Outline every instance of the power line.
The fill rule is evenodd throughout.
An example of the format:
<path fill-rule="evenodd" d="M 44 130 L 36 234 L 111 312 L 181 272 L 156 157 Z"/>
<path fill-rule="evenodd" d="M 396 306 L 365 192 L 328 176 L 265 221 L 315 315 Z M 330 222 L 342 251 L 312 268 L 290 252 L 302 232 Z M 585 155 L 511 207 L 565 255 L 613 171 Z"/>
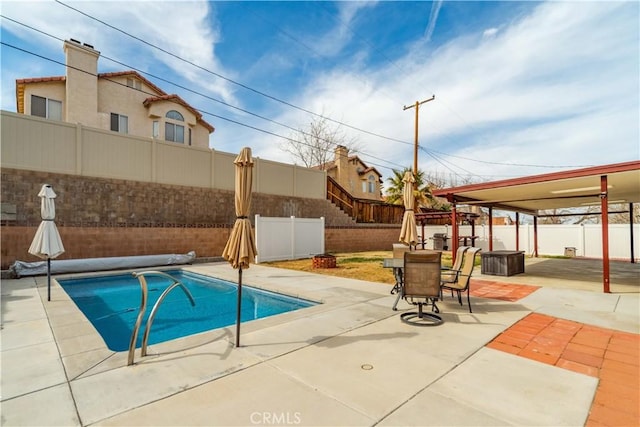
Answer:
<path fill-rule="evenodd" d="M 441 152 L 434 150 L 430 150 L 434 153 L 475 162 L 487 164 L 524 167 L 549 168 L 565 168 L 588 167 L 594 165 L 536 165 L 512 163 L 505 163 L 490 161 L 486 161 L 457 156 Z M 385 61 L 393 66 L 403 73 L 406 71 L 394 61 L 387 56 L 383 51 L 358 34 L 351 26 L 346 24 L 342 20 L 339 24 L 348 29 L 352 34 L 360 37 L 359 40 L 365 43 L 375 50 Z M 463 125 L 475 131 L 475 128 L 459 114 L 443 99 L 439 98 L 439 103 L 443 103 L 447 109 L 458 118 Z M 327 13 L 331 13 L 327 5 L 323 4 L 324 8 Z M 428 153 L 427 149 L 421 147 L 424 151 Z M 480 137 L 486 141 L 486 139 L 481 136 Z"/>
<path fill-rule="evenodd" d="M 195 109 L 203 114 L 241 126 L 266 134 L 282 139 L 294 142 L 299 144 L 308 146 L 313 148 L 317 148 L 312 145 L 286 136 L 232 119 L 201 109 Z M 0 44 L 25 53 L 57 64 L 72 69 L 97 77 L 99 75 L 87 71 L 77 67 L 71 66 L 59 61 L 13 45 L 0 40 Z M 156 93 L 144 91 L 145 90 L 131 88 L 125 84 L 106 77 L 102 77 L 105 81 L 125 87 L 132 90 L 136 90 L 150 96 L 157 96 Z M 314 136 L 302 130 L 294 130 L 308 136 L 314 137 L 322 141 L 326 142 L 335 146 L 340 145 L 335 142 Z M 384 159 L 365 153 L 361 153 L 364 155 L 399 167 L 399 165 Z M 368 162 L 372 165 L 387 169 L 392 169 L 394 168 L 378 163 Z"/>
<path fill-rule="evenodd" d="M 354 126 L 311 111 L 295 105 L 271 95 L 253 88 L 210 70 L 165 49 L 147 41 L 102 20 L 64 3 L 59 0 L 55 0 L 55 2 L 76 12 L 140 42 L 199 69 L 252 92 L 295 109 L 363 133 L 383 139 L 408 145 L 413 143 L 395 138 L 386 136 L 360 128 Z M 297 132 L 299 130 L 273 120 L 232 105 L 225 102 L 208 96 L 168 81 L 160 77 L 154 76 L 154 78 L 164 81 L 204 97 L 251 115 L 287 128 Z M 482 163 L 509 166 L 526 167 L 555 168 L 587 167 L 584 165 L 562 165 L 558 166 L 492 162 L 460 157 L 440 152 L 434 151 L 436 153 Z M 300 41 L 296 38 L 275 25 L 282 33 L 311 51 L 320 56 L 316 51 Z M 463 118 L 449 107 L 445 101 L 447 108 L 459 118 L 466 126 L 470 126 Z M 105 57 L 117 63 L 128 66 L 115 60 Z M 390 63 L 399 68 L 394 62 L 387 59 Z M 349 31 L 353 32 L 351 28 L 345 25 Z M 145 74 L 152 76 L 151 74 L 145 72 Z"/>
<path fill-rule="evenodd" d="M 163 48 L 146 41 L 106 22 L 64 3 L 59 0 L 55 0 L 57 3 L 100 23 L 112 29 L 130 37 L 146 45 L 159 50 L 166 54 L 195 67 L 203 71 L 250 91 L 267 98 L 287 106 L 317 117 L 326 119 L 332 122 L 369 135 L 384 139 L 401 143 L 406 143 L 408 142 L 382 135 L 363 129 L 348 124 L 319 114 L 298 106 L 266 93 L 253 88 L 217 73 L 179 56 Z"/>
<path fill-rule="evenodd" d="M 434 150 L 429 150 L 433 153 L 445 156 L 447 156 L 475 162 L 494 165 L 514 166 L 523 167 L 550 168 L 577 168 L 595 166 L 593 165 L 556 165 L 552 166 L 531 164 L 510 163 L 489 161 L 480 160 L 446 153 Z"/>
<path fill-rule="evenodd" d="M 288 106 L 360 132 L 391 141 L 409 145 L 413 144 L 409 142 L 371 132 L 302 108 L 228 78 L 220 74 L 207 69 L 193 62 L 183 58 L 169 51 L 144 40 L 125 31 L 58 0 L 54 0 L 59 4 L 85 16 L 151 47 L 159 50 L 166 54 L 206 72 L 260 95 Z M 129 66 L 128 65 L 103 55 L 104 58 L 133 69 L 139 72 L 201 96 L 205 98 L 219 103 L 247 114 L 292 130 L 296 132 L 300 132 L 300 130 L 274 120 L 230 104 L 155 75 Z M 511 166 L 536 167 L 545 168 L 557 168 L 580 167 L 578 166 L 571 166 L 529 165 L 513 163 L 505 163 L 485 161 L 457 156 L 445 153 L 434 151 L 435 153 L 481 163 Z M 63 40 L 57 37 L 0 14 L 3 18 L 58 40 Z M 425 150 L 422 146 L 421 149 Z"/>
<path fill-rule="evenodd" d="M 307 136 L 314 137 L 333 145 L 338 145 L 332 141 L 321 138 L 310 134 L 301 129 L 296 129 L 290 126 L 230 104 L 163 78 L 141 70 L 104 55 L 101 55 L 103 58 L 136 71 L 140 73 L 157 79 L 195 94 L 222 104 L 250 115 L 281 126 L 293 131 Z M 312 146 L 301 141 L 296 140 L 253 126 L 222 116 L 207 112 L 208 115 L 239 125 L 258 131 L 301 144 L 312 147 Z M 65 64 L 61 62 L 18 47 L 4 42 L 0 42 L 1 44 L 54 63 L 93 75 L 83 70 Z M 0 15 L 4 18 L 47 36 L 51 37 L 60 41 L 64 40 L 43 31 L 34 28 L 28 25 Z M 385 161 L 396 166 L 400 165 L 363 152 L 362 154 L 381 161 Z M 124 86 L 122 83 L 106 78 L 107 81 Z M 149 92 L 141 91 L 141 92 L 155 97 L 157 94 Z M 374 165 L 392 170 L 390 167 L 379 164 Z M 202 114 L 206 113 L 202 110 L 198 109 Z"/>

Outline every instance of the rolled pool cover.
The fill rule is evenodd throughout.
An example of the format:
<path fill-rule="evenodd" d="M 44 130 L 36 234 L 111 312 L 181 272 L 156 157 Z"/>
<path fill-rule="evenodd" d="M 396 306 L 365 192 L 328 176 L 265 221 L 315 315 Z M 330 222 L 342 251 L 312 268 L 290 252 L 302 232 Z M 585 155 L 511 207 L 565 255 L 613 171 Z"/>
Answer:
<path fill-rule="evenodd" d="M 186 254 L 168 254 L 137 256 L 121 257 L 88 258 L 80 259 L 56 260 L 51 260 L 51 274 L 71 273 L 135 268 L 172 265 L 188 264 L 193 262 L 196 257 L 195 251 L 191 251 Z M 47 261 L 30 262 L 16 261 L 10 266 L 10 270 L 14 273 L 16 277 L 46 275 L 47 273 Z"/>

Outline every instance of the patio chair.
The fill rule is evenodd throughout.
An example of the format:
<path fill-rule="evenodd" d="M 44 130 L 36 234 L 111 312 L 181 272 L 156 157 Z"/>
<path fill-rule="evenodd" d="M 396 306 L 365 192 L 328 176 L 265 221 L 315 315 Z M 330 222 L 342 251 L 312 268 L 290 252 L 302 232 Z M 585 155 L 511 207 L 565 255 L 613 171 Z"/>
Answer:
<path fill-rule="evenodd" d="M 404 253 L 404 267 L 403 290 L 402 296 L 407 302 L 418 306 L 418 312 L 406 312 L 401 315 L 401 320 L 406 323 L 419 326 L 433 326 L 441 324 L 443 322 L 441 317 L 434 313 L 440 313 L 436 305 L 440 292 L 440 272 L 441 252 L 413 251 Z M 432 312 L 423 312 L 423 306 L 431 304 Z"/>
<path fill-rule="evenodd" d="M 393 258 L 403 258 L 405 252 L 411 251 L 411 247 L 410 246 L 403 243 L 395 243 L 392 245 L 393 249 Z"/>
<path fill-rule="evenodd" d="M 480 248 L 471 247 L 465 252 L 461 267 L 453 282 L 449 282 L 441 281 L 441 289 L 448 289 L 457 293 L 458 301 L 463 306 L 461 295 L 461 293 L 466 291 L 469 309 L 469 312 L 472 313 L 469 292 L 469 286 L 470 280 L 474 266 L 476 255 L 480 252 Z"/>
<path fill-rule="evenodd" d="M 463 260 L 466 252 L 470 247 L 466 246 L 462 246 L 457 249 L 455 260 L 451 267 L 441 267 L 441 283 L 451 283 L 455 282 L 462 266 Z"/>

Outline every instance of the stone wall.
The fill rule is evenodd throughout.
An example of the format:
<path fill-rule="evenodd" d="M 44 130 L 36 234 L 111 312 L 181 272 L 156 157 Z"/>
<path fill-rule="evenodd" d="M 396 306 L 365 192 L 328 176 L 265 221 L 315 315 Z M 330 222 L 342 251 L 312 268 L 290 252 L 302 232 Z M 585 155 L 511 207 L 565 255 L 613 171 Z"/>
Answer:
<path fill-rule="evenodd" d="M 44 183 L 52 185 L 56 195 L 56 224 L 60 226 L 129 227 L 146 227 L 150 226 L 171 227 L 177 226 L 200 227 L 210 227 L 214 225 L 232 225 L 235 219 L 234 195 L 232 191 L 111 179 L 107 179 L 3 168 L 1 175 L 1 201 L 4 208 L 10 206 L 15 208 L 15 217 L 11 221 L 3 217 L 2 226 L 38 225 L 40 221 L 40 199 L 36 196 Z M 325 223 L 329 226 L 342 226 L 355 224 L 353 220 L 326 200 L 279 196 L 259 193 L 254 193 L 252 198 L 251 215 L 259 214 L 268 217 L 325 217 Z"/>
<path fill-rule="evenodd" d="M 0 225 L 1 247 L 1 269 L 7 269 L 15 260 L 39 261 L 27 252 L 40 221 L 40 201 L 37 194 L 44 183 L 51 184 L 56 192 L 56 222 L 66 251 L 59 259 L 85 258 L 195 252 L 198 257 L 216 257 L 221 255 L 235 218 L 233 192 L 218 190 L 85 177 L 4 168 L 1 177 L 1 200 L 5 214 Z M 271 217 L 325 217 L 325 247 L 327 252 L 378 250 L 389 250 L 399 235 L 399 226 L 378 226 L 357 224 L 327 200 L 295 198 L 253 193 L 251 213 Z"/>

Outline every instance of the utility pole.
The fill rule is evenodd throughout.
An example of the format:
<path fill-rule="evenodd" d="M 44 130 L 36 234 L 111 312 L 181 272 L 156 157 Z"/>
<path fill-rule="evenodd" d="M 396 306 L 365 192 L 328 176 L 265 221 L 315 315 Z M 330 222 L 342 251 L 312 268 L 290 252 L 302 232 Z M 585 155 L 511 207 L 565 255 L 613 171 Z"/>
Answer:
<path fill-rule="evenodd" d="M 414 155 L 414 159 L 413 170 L 414 176 L 417 176 L 418 170 L 418 136 L 419 106 L 427 102 L 431 101 L 435 99 L 435 95 L 432 95 L 432 97 L 428 99 L 421 101 L 416 101 L 415 104 L 408 106 L 404 106 L 403 111 L 411 108 L 415 108 L 415 134 Z"/>

